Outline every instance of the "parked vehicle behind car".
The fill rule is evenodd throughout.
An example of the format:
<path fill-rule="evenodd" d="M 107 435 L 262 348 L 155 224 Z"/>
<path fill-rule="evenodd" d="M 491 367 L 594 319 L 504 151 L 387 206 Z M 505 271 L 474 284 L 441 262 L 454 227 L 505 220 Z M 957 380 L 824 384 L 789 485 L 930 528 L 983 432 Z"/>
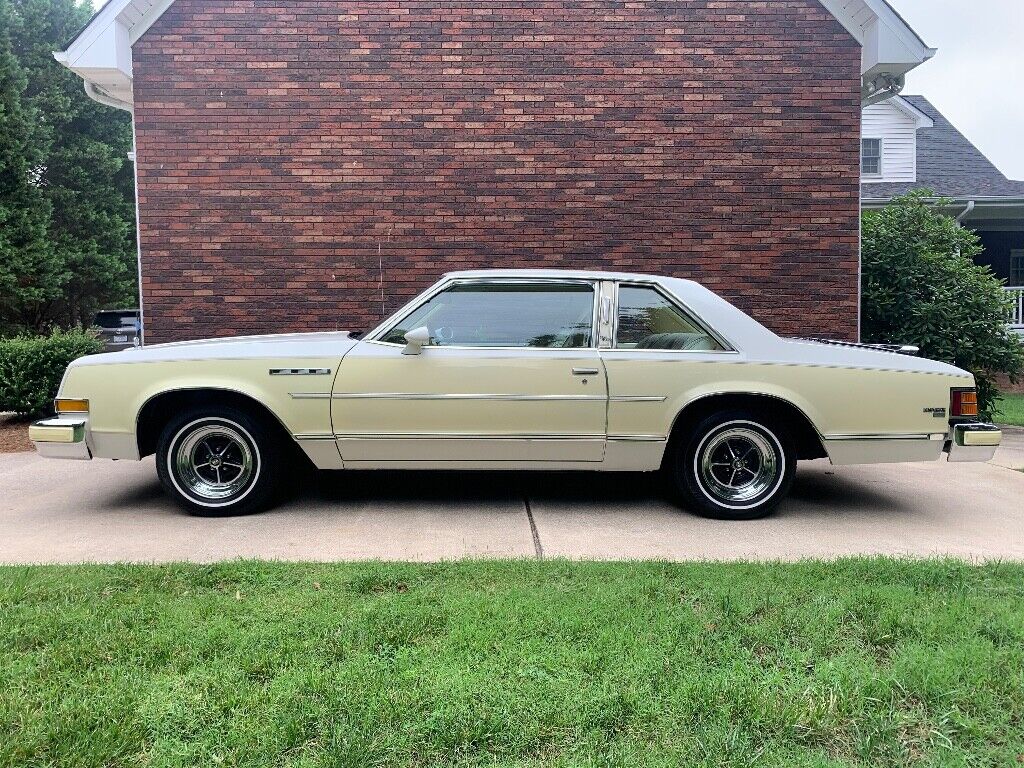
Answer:
<path fill-rule="evenodd" d="M 633 274 L 550 270 L 490 270 L 451 273 L 360 339 L 343 332 L 277 335 L 163 344 L 79 359 L 68 368 L 55 404 L 58 417 L 33 424 L 30 434 L 42 456 L 72 458 L 138 459 L 155 453 L 157 471 L 165 490 L 189 511 L 198 514 L 248 513 L 272 504 L 296 448 L 320 469 L 495 469 L 663 471 L 685 505 L 701 514 L 728 519 L 760 518 L 776 507 L 790 488 L 798 460 L 828 458 L 834 465 L 937 460 L 945 451 L 950 461 L 987 461 L 1002 438 L 997 426 L 979 423 L 975 384 L 970 372 L 882 347 L 779 337 L 717 295 L 691 281 Z"/>
<path fill-rule="evenodd" d="M 96 313 L 93 326 L 104 343 L 104 351 L 116 351 L 139 345 L 141 330 L 141 316 L 138 309 L 121 309 L 119 310 L 102 310 Z"/>

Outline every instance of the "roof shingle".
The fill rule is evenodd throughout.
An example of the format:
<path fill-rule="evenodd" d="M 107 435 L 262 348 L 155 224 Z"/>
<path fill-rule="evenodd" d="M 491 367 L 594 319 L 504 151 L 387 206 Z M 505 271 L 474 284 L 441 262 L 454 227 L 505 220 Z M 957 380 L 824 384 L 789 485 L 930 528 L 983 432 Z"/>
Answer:
<path fill-rule="evenodd" d="M 910 182 L 862 184 L 862 199 L 890 198 L 916 189 L 929 188 L 939 196 L 957 198 L 1009 196 L 1024 196 L 1024 181 L 1009 180 L 923 96 L 910 95 L 902 97 L 933 119 L 935 127 L 919 129 L 917 133 L 917 182 Z"/>

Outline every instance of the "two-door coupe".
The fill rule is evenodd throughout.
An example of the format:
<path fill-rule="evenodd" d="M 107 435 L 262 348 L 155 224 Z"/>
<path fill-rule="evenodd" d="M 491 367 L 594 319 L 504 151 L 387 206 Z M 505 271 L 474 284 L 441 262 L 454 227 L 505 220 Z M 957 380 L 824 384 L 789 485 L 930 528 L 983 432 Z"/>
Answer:
<path fill-rule="evenodd" d="M 81 358 L 69 366 L 55 404 L 57 417 L 32 424 L 30 434 L 42 456 L 138 460 L 155 452 L 158 475 L 167 492 L 194 514 L 248 513 L 270 505 L 299 448 L 320 470 L 349 468 L 664 471 L 688 507 L 707 516 L 744 520 L 768 514 L 788 492 L 798 460 L 827 458 L 835 465 L 937 460 L 945 450 L 951 460 L 990 460 L 1002 435 L 996 426 L 979 423 L 973 375 L 953 366 L 871 346 L 781 338 L 710 291 L 689 280 L 631 274 L 556 270 L 491 270 L 451 273 L 360 339 L 346 332 L 258 336 L 155 345 Z"/>

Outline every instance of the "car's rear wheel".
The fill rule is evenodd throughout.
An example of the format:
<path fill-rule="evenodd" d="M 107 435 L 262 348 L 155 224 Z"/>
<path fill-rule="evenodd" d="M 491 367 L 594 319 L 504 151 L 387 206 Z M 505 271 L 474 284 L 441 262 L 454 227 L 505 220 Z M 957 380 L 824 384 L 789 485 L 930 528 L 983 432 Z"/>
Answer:
<path fill-rule="evenodd" d="M 164 428 L 158 441 L 156 455 L 158 476 L 167 493 L 192 514 L 206 516 L 241 515 L 262 510 L 274 501 L 280 482 L 282 453 L 273 429 L 264 419 L 231 407 L 192 408 L 172 419 Z"/>
<path fill-rule="evenodd" d="M 795 449 L 787 431 L 763 416 L 741 411 L 729 411 L 709 415 L 676 441 L 669 469 L 674 485 L 688 507 L 702 515 L 719 519 L 744 520 L 760 518 L 772 512 L 789 491 L 795 473 L 796 461 Z"/>

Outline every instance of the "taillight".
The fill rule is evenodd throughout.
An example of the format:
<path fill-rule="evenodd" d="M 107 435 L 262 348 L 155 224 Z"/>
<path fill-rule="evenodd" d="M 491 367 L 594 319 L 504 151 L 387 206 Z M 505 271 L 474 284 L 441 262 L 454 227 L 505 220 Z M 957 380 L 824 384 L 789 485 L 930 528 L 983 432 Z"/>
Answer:
<path fill-rule="evenodd" d="M 961 417 L 978 417 L 978 408 L 977 391 L 973 388 L 960 388 L 951 390 L 951 401 L 950 414 L 952 418 Z"/>

